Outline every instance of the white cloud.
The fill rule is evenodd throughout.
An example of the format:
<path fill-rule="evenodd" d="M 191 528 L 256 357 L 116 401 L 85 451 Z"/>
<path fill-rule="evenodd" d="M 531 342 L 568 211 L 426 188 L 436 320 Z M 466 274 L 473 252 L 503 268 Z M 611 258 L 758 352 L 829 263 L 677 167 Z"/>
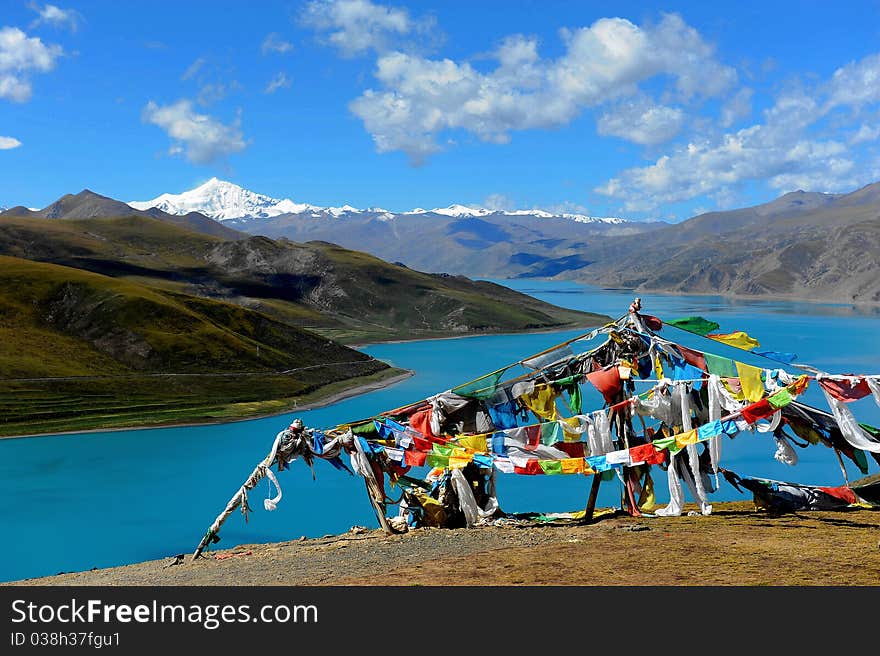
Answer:
<path fill-rule="evenodd" d="M 0 97 L 17 102 L 26 102 L 31 98 L 32 89 L 29 77 L 30 72 L 48 72 L 55 67 L 56 59 L 63 54 L 62 47 L 55 45 L 45 45 L 39 37 L 28 37 L 22 30 L 12 27 L 2 27 L 0 31 Z"/>
<path fill-rule="evenodd" d="M 229 89 L 225 84 L 218 82 L 205 84 L 200 87 L 197 98 L 197 102 L 202 106 L 206 106 L 223 99 L 228 93 Z M 233 87 L 237 84 L 234 80 Z"/>
<path fill-rule="evenodd" d="M 880 136 L 880 126 L 871 126 L 864 124 L 862 124 L 859 129 L 849 140 L 850 145 L 855 145 L 867 142 L 876 141 Z"/>
<path fill-rule="evenodd" d="M 291 81 L 284 72 L 278 72 L 270 81 L 265 88 L 264 93 L 271 94 L 282 88 L 289 88 L 291 85 Z"/>
<path fill-rule="evenodd" d="M 600 194 L 623 199 L 626 211 L 650 211 L 663 204 L 684 201 L 706 194 L 718 193 L 728 187 L 747 181 L 769 181 L 770 186 L 782 192 L 800 188 L 825 191 L 836 191 L 850 188 L 856 184 L 853 173 L 854 163 L 846 157 L 844 145 L 835 141 L 812 141 L 808 139 L 779 139 L 768 126 L 756 125 L 726 136 L 718 143 L 709 142 L 691 143 L 659 158 L 653 165 L 626 170 L 595 190 Z M 727 191 L 720 196 L 726 198 Z"/>
<path fill-rule="evenodd" d="M 429 35 L 435 25 L 432 18 L 413 19 L 406 9 L 389 7 L 374 3 L 369 0 L 313 0 L 305 6 L 301 18 L 304 24 L 318 31 L 327 33 L 326 41 L 346 56 L 351 56 L 371 50 L 382 52 L 398 42 L 401 38 L 411 34 Z"/>
<path fill-rule="evenodd" d="M 831 79 L 828 86 L 828 92 L 827 109 L 845 105 L 859 107 L 868 103 L 880 102 L 880 54 L 875 54 L 866 57 L 857 62 L 852 62 L 836 70 Z"/>
<path fill-rule="evenodd" d="M 264 55 L 272 53 L 285 54 L 293 50 L 293 44 L 285 40 L 277 33 L 272 32 L 266 36 L 261 45 L 261 51 Z"/>
<path fill-rule="evenodd" d="M 204 66 L 208 61 L 203 57 L 199 57 L 190 64 L 181 76 L 181 80 L 185 81 L 195 77 L 198 73 Z"/>
<path fill-rule="evenodd" d="M 507 211 L 516 209 L 515 204 L 511 198 L 503 194 L 495 193 L 486 197 L 482 204 L 483 207 L 490 210 Z"/>
<path fill-rule="evenodd" d="M 0 136 L 0 150 L 8 150 L 16 148 L 22 146 L 21 142 L 17 139 L 10 137 L 4 136 Z"/>
<path fill-rule="evenodd" d="M 640 96 L 639 84 L 657 76 L 670 79 L 669 96 L 683 100 L 721 95 L 736 82 L 736 71 L 714 60 L 711 47 L 677 15 L 666 15 L 657 25 L 640 27 L 622 18 L 602 18 L 589 27 L 561 31 L 565 51 L 558 59 L 541 59 L 536 39 L 518 35 L 509 36 L 491 56 L 499 63 L 495 69 L 484 73 L 467 62 L 431 59 L 395 51 L 379 56 L 375 75 L 383 88 L 367 90 L 350 104 L 351 111 L 360 118 L 372 136 L 379 152 L 401 150 L 416 163 L 439 149 L 438 139 L 442 131 L 464 129 L 486 142 L 504 143 L 510 140 L 510 131 L 563 126 L 590 107 Z M 646 121 L 663 127 L 668 135 L 682 119 L 673 108 L 660 107 L 653 113 L 645 107 Z M 645 133 L 637 133 L 636 138 L 649 139 Z"/>
<path fill-rule="evenodd" d="M 192 162 L 201 164 L 210 162 L 242 150 L 247 146 L 237 119 L 232 125 L 226 125 L 207 115 L 196 113 L 190 100 L 182 99 L 172 104 L 161 106 L 151 100 L 144 108 L 142 117 L 145 122 L 161 127 L 174 141 L 169 150 L 170 155 L 183 154 Z"/>
<path fill-rule="evenodd" d="M 641 145 L 656 145 L 670 140 L 678 134 L 684 124 L 685 113 L 679 108 L 656 105 L 647 97 L 638 97 L 634 99 L 623 101 L 612 107 L 599 117 L 597 124 L 598 134 L 605 136 L 616 136 Z"/>
<path fill-rule="evenodd" d="M 837 69 L 829 80 L 817 82 L 810 90 L 795 86 L 784 89 L 764 113 L 764 121 L 714 138 L 695 139 L 659 158 L 649 166 L 627 169 L 594 190 L 602 194 L 622 200 L 628 211 L 652 210 L 662 204 L 689 200 L 705 194 L 714 194 L 723 200 L 728 199 L 730 188 L 748 182 L 766 182 L 771 188 L 784 192 L 800 189 L 831 192 L 847 190 L 870 181 L 877 173 L 877 166 L 859 160 L 862 154 L 851 146 L 880 138 L 880 129 L 865 124 L 844 143 L 845 134 L 833 132 L 833 124 L 825 119 L 834 111 L 855 113 L 880 103 L 880 54 L 874 54 Z"/>
<path fill-rule="evenodd" d="M 75 32 L 78 28 L 82 17 L 76 10 L 70 9 L 63 9 L 51 4 L 47 4 L 41 8 L 36 2 L 32 2 L 27 6 L 38 14 L 38 18 L 32 22 L 31 27 L 35 27 L 42 24 L 52 25 L 56 27 L 66 27 Z"/>
<path fill-rule="evenodd" d="M 738 92 L 725 102 L 721 109 L 720 122 L 721 126 L 727 128 L 744 119 L 751 115 L 752 110 L 752 106 L 751 102 L 753 94 L 753 90 L 747 87 L 743 87 L 737 91 Z"/>

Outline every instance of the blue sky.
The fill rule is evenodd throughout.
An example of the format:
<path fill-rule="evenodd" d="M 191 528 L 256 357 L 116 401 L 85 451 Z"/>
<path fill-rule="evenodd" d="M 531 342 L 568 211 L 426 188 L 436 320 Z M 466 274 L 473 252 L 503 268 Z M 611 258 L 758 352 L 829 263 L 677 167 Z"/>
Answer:
<path fill-rule="evenodd" d="M 793 189 L 844 192 L 880 179 L 880 2 L 624 2 L 513 1 L 375 2 L 368 0 L 326 0 L 300 2 L 59 0 L 59 5 L 16 0 L 0 0 L 0 205 L 42 207 L 64 194 L 87 188 L 123 200 L 145 200 L 166 192 L 182 192 L 215 175 L 262 193 L 320 205 L 379 206 L 396 211 L 461 203 L 502 208 L 545 208 L 611 216 L 681 220 L 702 211 L 761 203 Z"/>

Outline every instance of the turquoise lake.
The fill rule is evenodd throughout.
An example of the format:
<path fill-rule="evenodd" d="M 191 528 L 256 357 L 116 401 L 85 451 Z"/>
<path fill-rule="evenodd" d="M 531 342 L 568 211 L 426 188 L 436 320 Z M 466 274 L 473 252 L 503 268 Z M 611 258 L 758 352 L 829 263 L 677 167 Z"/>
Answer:
<path fill-rule="evenodd" d="M 368 346 L 363 351 L 416 374 L 397 385 L 311 411 L 219 425 L 95 433 L 0 440 L 0 491 L 4 500 L 0 530 L 5 553 L 0 565 L 0 581 L 111 566 L 191 552 L 228 499 L 268 451 L 277 432 L 301 415 L 308 426 L 325 427 L 369 416 L 440 392 L 584 332 L 492 336 Z M 698 314 L 721 323 L 721 332 L 744 330 L 761 341 L 763 349 L 798 353 L 798 361 L 835 373 L 880 373 L 880 313 L 844 305 L 734 300 L 711 296 L 685 297 L 643 294 L 643 312 L 667 319 Z M 247 525 L 238 512 L 224 525 L 218 547 L 229 548 L 239 544 L 293 539 L 347 531 L 353 525 L 377 526 L 361 481 L 318 461 L 315 466 L 316 481 L 301 461 L 278 476 L 284 494 L 276 512 L 264 512 L 262 502 L 268 491 L 264 481 L 250 495 L 253 512 Z M 844 480 L 833 451 L 820 445 L 796 450 L 801 461 L 794 468 L 775 462 L 773 438 L 760 434 L 745 433 L 724 443 L 722 465 L 740 474 L 811 484 L 842 485 Z M 498 474 L 499 500 L 506 511 L 562 511 L 582 509 L 591 479 L 580 476 L 518 476 Z M 634 295 L 628 292 L 603 291 L 565 282 L 505 281 L 508 286 L 557 305 L 617 316 L 624 315 Z M 768 368 L 781 366 L 666 327 L 662 334 L 669 339 Z M 880 410 L 869 397 L 850 405 L 859 420 L 880 425 Z M 618 506 L 620 485 L 615 480 L 601 486 L 599 507 Z M 712 500 L 750 500 L 724 483 Z M 827 411 L 823 395 L 811 387 L 802 400 Z M 658 501 L 668 500 L 664 474 L 655 467 Z M 602 407 L 599 395 L 585 395 L 585 410 Z M 863 475 L 847 460 L 851 481 Z M 879 469 L 872 459 L 870 474 Z"/>

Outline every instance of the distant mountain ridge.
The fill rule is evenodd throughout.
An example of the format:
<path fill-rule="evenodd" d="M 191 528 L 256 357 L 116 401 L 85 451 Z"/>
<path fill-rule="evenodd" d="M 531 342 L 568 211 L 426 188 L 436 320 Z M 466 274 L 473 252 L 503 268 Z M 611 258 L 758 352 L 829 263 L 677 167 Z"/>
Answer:
<path fill-rule="evenodd" d="M 130 216 L 144 216 L 198 232 L 228 239 L 242 239 L 245 235 L 196 212 L 189 212 L 182 215 L 170 214 L 157 208 L 150 208 L 143 210 L 133 208 L 127 204 L 85 189 L 77 194 L 66 194 L 53 203 L 40 210 L 33 210 L 23 206 L 17 206 L 5 211 L 0 212 L 1 216 L 42 218 L 66 220 L 125 217 Z"/>
<path fill-rule="evenodd" d="M 588 265 L 592 261 L 588 252 L 597 239 L 613 235 L 633 235 L 654 230 L 666 223 L 630 221 L 619 217 L 596 217 L 574 213 L 555 213 L 539 209 L 497 210 L 458 204 L 432 209 L 416 208 L 407 212 L 394 213 L 383 208 L 325 207 L 257 194 L 232 183 L 213 178 L 203 185 L 181 194 L 164 194 L 150 201 L 130 202 L 130 206 L 147 211 L 157 207 L 169 213 L 197 210 L 243 232 L 303 242 L 314 240 L 330 242 L 349 248 L 368 252 L 387 261 L 399 262 L 417 270 L 493 278 L 509 278 L 523 276 L 546 277 Z"/>
<path fill-rule="evenodd" d="M 447 207 L 430 209 L 417 208 L 403 212 L 394 212 L 378 207 L 359 209 L 346 204 L 339 207 L 323 207 L 306 203 L 300 203 L 287 199 L 279 199 L 247 190 L 233 183 L 213 178 L 191 190 L 177 194 L 165 193 L 149 201 L 131 201 L 127 204 L 138 210 L 160 209 L 170 214 L 182 214 L 195 211 L 220 221 L 239 219 L 268 218 L 286 214 L 304 214 L 337 218 L 349 215 L 369 214 L 389 220 L 405 216 L 429 214 L 451 217 L 481 217 L 495 214 L 507 216 L 533 216 L 539 218 L 561 217 L 584 223 L 600 223 L 621 224 L 629 221 L 618 217 L 596 217 L 572 213 L 555 213 L 540 209 L 504 210 L 476 208 L 460 204 L 453 204 Z"/>
<path fill-rule="evenodd" d="M 850 193 L 832 194 L 800 191 L 790 192 L 770 202 L 747 208 L 702 214 L 681 223 L 656 230 L 650 240 L 639 244 L 638 257 L 632 257 L 632 244 L 620 239 L 608 239 L 594 250 L 591 264 L 577 271 L 564 272 L 563 276 L 595 284 L 649 291 L 783 297 L 840 302 L 880 302 L 880 183 L 874 183 Z"/>

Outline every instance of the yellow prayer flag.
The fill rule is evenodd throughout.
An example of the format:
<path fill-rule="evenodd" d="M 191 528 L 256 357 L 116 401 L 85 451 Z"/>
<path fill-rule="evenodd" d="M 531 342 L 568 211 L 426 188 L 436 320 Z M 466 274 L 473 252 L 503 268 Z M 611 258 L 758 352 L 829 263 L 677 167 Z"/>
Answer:
<path fill-rule="evenodd" d="M 580 420 L 576 417 L 571 417 L 569 418 L 560 418 L 559 421 L 563 431 L 563 440 L 566 442 L 577 442 L 581 441 L 583 437 L 583 433 L 577 433 L 570 429 L 580 428 Z"/>
<path fill-rule="evenodd" d="M 723 334 L 708 334 L 706 337 L 739 349 L 746 350 L 751 350 L 755 348 L 760 347 L 760 343 L 743 331 L 738 331 L 733 333 Z"/>
<path fill-rule="evenodd" d="M 693 429 L 688 431 L 675 435 L 675 442 L 680 450 L 690 444 L 697 444 L 697 430 Z"/>
<path fill-rule="evenodd" d="M 462 436 L 456 439 L 457 445 L 480 453 L 486 453 L 488 450 L 487 443 L 487 439 L 485 435 L 473 435 L 469 436 Z"/>
<path fill-rule="evenodd" d="M 452 469 L 462 468 L 466 466 L 473 460 L 469 455 L 465 457 L 449 457 L 449 468 Z"/>
<path fill-rule="evenodd" d="M 583 458 L 571 458 L 561 460 L 563 474 L 568 474 L 583 473 L 585 468 L 585 462 Z"/>
<path fill-rule="evenodd" d="M 743 397 L 752 403 L 760 400 L 764 397 L 764 384 L 762 380 L 762 369 L 741 363 L 736 362 L 736 366 L 742 390 Z"/>

